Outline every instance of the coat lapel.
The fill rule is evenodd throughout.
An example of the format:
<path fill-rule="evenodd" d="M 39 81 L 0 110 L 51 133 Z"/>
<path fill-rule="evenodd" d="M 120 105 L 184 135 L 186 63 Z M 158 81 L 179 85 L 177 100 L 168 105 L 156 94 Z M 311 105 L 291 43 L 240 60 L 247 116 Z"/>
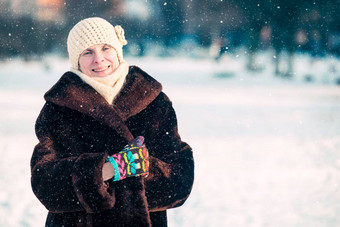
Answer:
<path fill-rule="evenodd" d="M 144 109 L 158 96 L 162 89 L 162 85 L 149 75 L 136 66 L 131 66 L 125 83 L 122 89 L 114 101 L 113 106 L 124 121 L 130 117 L 135 115 Z"/>
<path fill-rule="evenodd" d="M 45 100 L 60 106 L 66 107 L 80 112 L 92 117 L 114 129 L 124 138 L 128 141 L 132 140 L 134 137 L 124 122 L 125 120 L 141 111 L 155 99 L 162 89 L 161 84 L 145 73 L 137 67 L 131 67 L 125 83 L 122 89 L 114 101 L 113 105 L 108 104 L 105 99 L 89 85 L 83 81 L 76 75 L 70 72 L 65 73 L 60 79 L 45 95 Z"/>

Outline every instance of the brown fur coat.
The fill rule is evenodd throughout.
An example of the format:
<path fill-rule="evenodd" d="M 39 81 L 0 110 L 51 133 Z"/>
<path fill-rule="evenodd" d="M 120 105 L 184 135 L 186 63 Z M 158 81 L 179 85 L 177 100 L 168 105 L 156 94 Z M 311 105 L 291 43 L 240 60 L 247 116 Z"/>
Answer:
<path fill-rule="evenodd" d="M 161 84 L 137 67 L 131 66 L 124 86 L 111 106 L 90 86 L 84 82 L 76 75 L 70 72 L 65 73 L 61 78 L 45 95 L 46 102 L 36 122 L 36 134 L 39 141 L 34 150 L 31 161 L 32 185 L 33 192 L 49 211 L 45 226 L 166 226 L 166 209 L 182 205 L 190 194 L 193 182 L 194 168 L 193 156 L 190 146 L 183 142 L 178 134 L 176 117 L 175 112 L 169 99 L 162 91 Z M 150 154 L 150 173 L 148 177 L 132 177 L 117 182 L 109 181 L 104 182 L 102 178 L 102 168 L 108 156 L 118 152 L 131 140 L 138 135 L 144 136 L 146 145 Z"/>

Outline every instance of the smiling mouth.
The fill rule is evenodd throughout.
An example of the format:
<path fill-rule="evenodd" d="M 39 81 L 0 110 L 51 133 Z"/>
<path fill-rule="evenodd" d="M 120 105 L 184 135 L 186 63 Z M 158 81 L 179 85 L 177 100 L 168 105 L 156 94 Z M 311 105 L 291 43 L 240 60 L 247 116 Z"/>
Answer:
<path fill-rule="evenodd" d="M 110 66 L 109 64 L 109 66 L 102 68 L 96 69 L 92 69 L 93 72 L 101 72 L 106 70 L 111 67 Z"/>

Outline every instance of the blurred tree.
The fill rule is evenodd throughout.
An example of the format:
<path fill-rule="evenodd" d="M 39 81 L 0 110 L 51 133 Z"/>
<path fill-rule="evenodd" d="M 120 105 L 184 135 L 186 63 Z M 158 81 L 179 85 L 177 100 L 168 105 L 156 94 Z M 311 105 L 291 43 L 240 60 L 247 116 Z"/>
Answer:
<path fill-rule="evenodd" d="M 101 16 L 101 17 L 106 14 L 106 11 L 110 10 L 112 7 L 112 2 L 107 0 L 108 1 L 90 0 L 65 0 L 65 14 L 67 22 L 67 27 L 71 27 L 80 20 L 88 17 Z"/>
<path fill-rule="evenodd" d="M 247 69 L 253 71 L 257 71 L 258 67 L 255 63 L 255 55 L 259 48 L 261 40 L 260 39 L 260 33 L 264 26 L 270 24 L 271 20 L 270 13 L 272 4 L 267 1 L 263 1 L 259 2 L 259 1 L 244 0 L 242 1 L 233 1 L 234 4 L 238 4 L 241 9 L 242 9 L 244 17 L 244 31 L 246 35 L 247 39 L 246 40 L 246 44 L 248 48 L 248 60 L 246 65 Z"/>
<path fill-rule="evenodd" d="M 287 2 L 283 0 L 273 0 L 269 12 L 268 10 L 268 15 L 270 19 L 272 28 L 272 44 L 275 51 L 275 55 L 274 59 L 275 65 L 275 75 L 281 75 L 285 77 L 289 77 L 293 76 L 293 56 L 296 48 L 295 37 L 297 25 L 303 4 L 303 1 L 289 1 Z M 286 50 L 288 56 L 287 57 L 286 69 L 283 72 L 280 67 L 281 54 L 283 50 Z"/>
<path fill-rule="evenodd" d="M 181 0 L 169 0 L 171 1 L 163 0 L 156 0 L 160 8 L 162 14 L 163 24 L 164 22 L 161 36 L 161 38 L 166 46 L 172 46 L 176 45 L 179 41 L 183 33 L 184 14 L 183 11 L 183 1 Z"/>

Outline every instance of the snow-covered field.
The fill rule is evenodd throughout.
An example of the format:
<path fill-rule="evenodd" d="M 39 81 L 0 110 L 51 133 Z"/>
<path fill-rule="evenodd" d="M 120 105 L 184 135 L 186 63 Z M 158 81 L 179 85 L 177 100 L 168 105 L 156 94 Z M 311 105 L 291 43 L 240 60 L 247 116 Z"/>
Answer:
<path fill-rule="evenodd" d="M 340 86 L 335 86 L 335 80 L 340 77 L 339 60 L 332 58 L 322 59 L 312 62 L 307 56 L 300 56 L 295 63 L 296 74 L 294 79 L 282 79 L 273 77 L 269 53 L 258 57 L 258 63 L 264 67 L 263 72 L 249 73 L 243 69 L 245 59 L 239 55 L 225 57 L 219 64 L 206 59 L 192 59 L 128 58 L 128 63 L 139 65 L 150 74 L 163 83 L 164 90 L 172 100 L 178 116 L 180 135 L 193 147 L 196 166 L 195 184 L 191 196 L 183 206 L 169 211 L 169 226 L 205 226 L 261 227 L 266 226 L 281 227 L 331 227 L 340 225 Z M 60 76 L 69 67 L 67 61 L 53 57 L 47 57 L 45 63 L 37 62 L 26 63 L 16 59 L 0 64 L 0 226 L 8 227 L 27 226 L 43 226 L 47 212 L 32 193 L 30 185 L 30 159 L 33 148 L 37 142 L 34 132 L 34 122 L 43 104 L 43 94 Z M 311 83 L 304 82 L 306 76 L 313 79 Z"/>

